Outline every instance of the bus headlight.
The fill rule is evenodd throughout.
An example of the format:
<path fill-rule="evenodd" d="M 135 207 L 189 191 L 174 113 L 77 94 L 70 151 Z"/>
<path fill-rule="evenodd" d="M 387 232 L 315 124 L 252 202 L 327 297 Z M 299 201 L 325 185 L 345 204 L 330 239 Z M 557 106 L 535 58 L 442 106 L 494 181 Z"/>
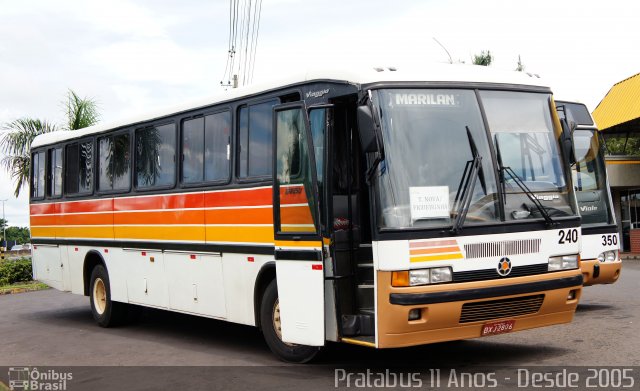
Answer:
<path fill-rule="evenodd" d="M 439 267 L 430 269 L 431 270 L 430 283 L 433 284 L 447 282 L 452 282 L 452 271 L 450 267 Z"/>
<path fill-rule="evenodd" d="M 436 284 L 448 282 L 452 282 L 452 271 L 451 267 L 434 267 L 436 268 L 418 269 L 407 271 L 396 271 L 392 272 L 392 286 L 397 287 L 419 286 L 421 285 Z"/>
<path fill-rule="evenodd" d="M 606 251 L 598 255 L 598 260 L 601 262 L 614 262 L 617 258 L 617 250 L 614 250 L 610 251 Z"/>
<path fill-rule="evenodd" d="M 425 285 L 430 283 L 430 269 L 420 269 L 418 270 L 411 270 L 409 273 L 410 276 L 409 281 L 410 286 Z"/>
<path fill-rule="evenodd" d="M 572 269 L 576 269 L 578 266 L 578 257 L 577 253 L 572 255 L 568 255 L 552 257 L 549 258 L 548 271 L 555 271 Z"/>

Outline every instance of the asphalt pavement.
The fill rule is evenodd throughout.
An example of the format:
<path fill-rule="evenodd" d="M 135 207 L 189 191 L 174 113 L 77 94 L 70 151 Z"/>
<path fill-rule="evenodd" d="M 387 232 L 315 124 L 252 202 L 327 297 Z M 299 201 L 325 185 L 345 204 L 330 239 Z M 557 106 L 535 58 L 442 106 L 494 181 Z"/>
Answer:
<path fill-rule="evenodd" d="M 50 289 L 42 291 L 0 296 L 0 382 L 7 382 L 6 371 L 1 367 L 55 368 L 74 371 L 75 378 L 64 385 L 68 389 L 107 389 L 124 380 L 121 389 L 191 388 L 196 389 L 323 389 L 332 388 L 338 376 L 337 368 L 374 368 L 419 369 L 423 371 L 434 368 L 493 369 L 537 366 L 554 367 L 575 366 L 600 368 L 605 366 L 613 368 L 635 366 L 636 386 L 640 383 L 640 261 L 626 261 L 623 266 L 621 279 L 615 284 L 585 288 L 574 321 L 568 324 L 471 340 L 435 344 L 412 348 L 381 350 L 343 344 L 330 344 L 312 363 L 301 366 L 284 364 L 272 355 L 257 328 L 158 310 L 145 310 L 138 321 L 123 327 L 108 329 L 100 328 L 94 323 L 90 310 L 88 298 Z"/>

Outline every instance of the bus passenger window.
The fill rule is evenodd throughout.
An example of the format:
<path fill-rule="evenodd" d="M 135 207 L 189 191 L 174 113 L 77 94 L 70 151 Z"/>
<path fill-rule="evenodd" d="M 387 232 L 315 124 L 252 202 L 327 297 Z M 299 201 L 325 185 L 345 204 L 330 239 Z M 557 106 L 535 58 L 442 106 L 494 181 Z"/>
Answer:
<path fill-rule="evenodd" d="M 120 134 L 120 135 L 105 137 L 98 140 L 98 160 L 99 180 L 98 187 L 100 191 L 121 190 L 128 190 L 130 187 L 130 139 L 129 134 Z"/>
<path fill-rule="evenodd" d="M 137 130 L 135 136 L 136 174 L 136 184 L 138 188 L 166 187 L 174 185 L 175 181 L 175 157 L 176 143 L 175 124 L 169 124 L 150 128 Z"/>
<path fill-rule="evenodd" d="M 62 148 L 53 148 L 48 151 L 49 156 L 48 163 L 49 180 L 49 184 L 47 192 L 48 196 L 53 197 L 60 197 L 62 194 Z"/>
<path fill-rule="evenodd" d="M 230 142 L 230 137 L 231 117 L 230 112 L 222 112 L 205 117 L 205 166 L 204 173 L 206 181 L 214 181 L 225 180 L 229 178 Z"/>
<path fill-rule="evenodd" d="M 231 120 L 229 112 L 222 112 L 195 119 L 184 121 L 182 135 L 182 181 L 187 184 L 194 183 L 220 181 L 229 179 L 230 126 Z"/>
<path fill-rule="evenodd" d="M 66 146 L 65 179 L 65 192 L 68 194 L 83 194 L 90 193 L 93 189 L 93 141 L 86 141 L 86 142 L 70 144 Z"/>
<path fill-rule="evenodd" d="M 204 139 L 204 118 L 200 117 L 195 119 L 189 120 L 183 122 L 182 141 L 182 179 L 183 183 L 194 183 L 203 182 L 203 167 L 204 163 L 203 159 Z"/>
<path fill-rule="evenodd" d="M 37 152 L 32 155 L 32 171 L 31 198 L 43 198 L 45 194 L 45 152 Z"/>
<path fill-rule="evenodd" d="M 243 178 L 250 177 L 269 176 L 272 172 L 271 160 L 272 154 L 272 115 L 271 110 L 274 105 L 278 104 L 278 100 L 272 100 L 266 102 L 241 108 L 239 114 L 239 177 Z"/>

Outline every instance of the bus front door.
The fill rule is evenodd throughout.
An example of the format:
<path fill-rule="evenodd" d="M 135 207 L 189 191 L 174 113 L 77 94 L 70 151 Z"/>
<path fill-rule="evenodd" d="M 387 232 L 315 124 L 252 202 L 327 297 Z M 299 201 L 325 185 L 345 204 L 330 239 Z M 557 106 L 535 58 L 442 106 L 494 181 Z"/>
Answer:
<path fill-rule="evenodd" d="M 283 342 L 315 346 L 323 346 L 325 342 L 324 269 L 323 265 L 322 240 L 318 230 L 319 222 L 318 191 L 315 164 L 306 111 L 302 103 L 292 103 L 274 107 L 273 174 L 274 184 L 273 205 L 276 274 L 281 325 L 281 334 Z"/>

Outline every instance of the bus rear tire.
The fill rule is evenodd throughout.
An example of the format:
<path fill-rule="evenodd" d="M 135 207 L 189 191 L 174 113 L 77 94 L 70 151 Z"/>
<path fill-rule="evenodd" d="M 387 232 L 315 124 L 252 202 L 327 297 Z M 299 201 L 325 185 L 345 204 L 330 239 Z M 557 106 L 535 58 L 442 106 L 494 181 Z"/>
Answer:
<path fill-rule="evenodd" d="M 115 302 L 111 300 L 110 283 L 108 273 L 103 265 L 96 265 L 92 271 L 90 282 L 90 302 L 93 317 L 100 327 L 111 327 L 119 325 L 126 319 L 127 311 L 127 305 L 124 303 Z"/>
<path fill-rule="evenodd" d="M 279 329 L 279 304 L 277 288 L 277 284 L 274 279 L 266 288 L 261 302 L 260 323 L 265 340 L 271 351 L 280 359 L 286 362 L 295 363 L 305 363 L 313 359 L 319 351 L 320 347 L 286 343 L 281 340 Z"/>

